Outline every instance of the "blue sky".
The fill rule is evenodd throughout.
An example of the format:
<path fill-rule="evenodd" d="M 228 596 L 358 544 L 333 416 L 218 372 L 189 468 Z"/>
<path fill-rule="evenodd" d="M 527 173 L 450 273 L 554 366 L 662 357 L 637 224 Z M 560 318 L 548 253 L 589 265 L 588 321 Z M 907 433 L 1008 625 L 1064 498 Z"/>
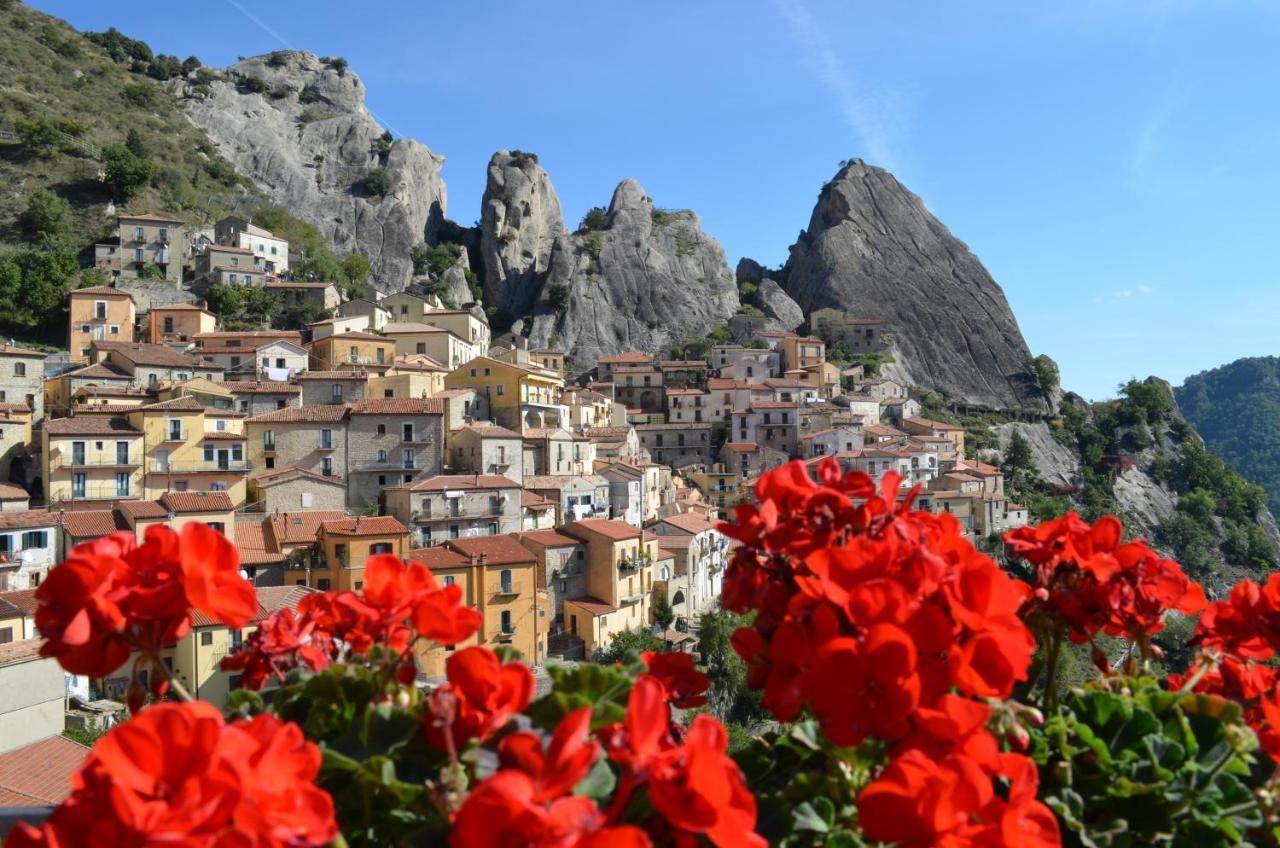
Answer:
<path fill-rule="evenodd" d="M 445 156 L 450 217 L 467 224 L 477 219 L 488 157 L 500 147 L 536 151 L 552 177 L 571 227 L 590 205 L 605 205 L 618 180 L 634 176 L 660 206 L 696 209 L 733 264 L 743 254 L 776 265 L 807 221 L 819 186 L 851 155 L 888 167 L 973 249 L 1004 288 L 1032 350 L 1058 359 L 1065 387 L 1101 399 L 1128 377 L 1155 374 L 1174 381 L 1242 356 L 1279 354 L 1280 288 L 1276 263 L 1280 65 L 1274 58 L 1280 13 L 1276 4 L 1161 0 L 886 3 L 799 0 L 489 3 L 209 0 L 188 13 L 167 2 L 137 0 L 125 6 L 78 0 L 34 0 L 34 5 L 87 30 L 115 26 L 158 50 L 219 65 L 286 46 L 345 56 L 368 85 L 369 107 L 395 134 L 413 136 Z"/>

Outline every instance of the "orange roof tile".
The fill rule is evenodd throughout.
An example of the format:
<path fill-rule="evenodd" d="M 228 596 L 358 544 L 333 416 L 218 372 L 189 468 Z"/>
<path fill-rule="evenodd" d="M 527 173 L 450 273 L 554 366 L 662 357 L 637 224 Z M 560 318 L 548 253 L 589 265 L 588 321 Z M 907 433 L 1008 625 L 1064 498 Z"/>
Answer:
<path fill-rule="evenodd" d="M 536 558 L 533 553 L 523 546 L 511 535 L 497 535 L 497 536 L 461 538 L 447 542 L 447 546 L 467 556 L 484 556 L 487 565 L 500 565 L 530 562 L 534 562 Z"/>
<path fill-rule="evenodd" d="M 572 522 L 561 528 L 566 534 L 576 535 L 575 531 L 585 531 L 617 541 L 635 538 L 641 536 L 641 530 L 625 522 L 611 519 L 585 519 L 580 521 Z"/>
<path fill-rule="evenodd" d="M 352 518 L 335 519 L 323 521 L 320 526 L 329 535 L 354 536 L 374 536 L 408 534 L 408 528 L 393 516 L 359 516 Z"/>
<path fill-rule="evenodd" d="M 71 777 L 81 766 L 90 749 L 59 734 L 10 751 L 0 754 L 0 789 L 33 800 L 24 806 L 57 805 L 67 798 L 71 790 Z"/>

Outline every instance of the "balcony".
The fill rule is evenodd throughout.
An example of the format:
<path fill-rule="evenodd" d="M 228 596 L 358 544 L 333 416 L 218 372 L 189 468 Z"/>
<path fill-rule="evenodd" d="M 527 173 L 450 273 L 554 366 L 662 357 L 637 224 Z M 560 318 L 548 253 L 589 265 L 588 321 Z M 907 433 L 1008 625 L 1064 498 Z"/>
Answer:
<path fill-rule="evenodd" d="M 262 451 L 265 453 L 274 453 L 276 449 L 275 442 L 264 442 L 262 446 Z"/>
<path fill-rule="evenodd" d="M 134 468 L 143 465 L 137 457 L 93 457 L 95 458 L 67 456 L 56 458 L 52 466 L 54 469 L 61 468 L 71 469 L 84 468 Z"/>
<path fill-rule="evenodd" d="M 430 510 L 420 510 L 412 513 L 412 520 L 420 522 L 430 522 L 452 520 L 459 520 L 493 518 L 501 518 L 503 514 L 500 508 L 485 507 L 481 508 L 464 510 L 460 509 L 455 511 L 449 510 L 438 512 Z"/>
<path fill-rule="evenodd" d="M 647 567 L 652 564 L 652 559 L 646 556 L 630 558 L 621 559 L 618 564 L 618 568 L 619 572 L 624 573 L 634 572 L 642 568 Z"/>
<path fill-rule="evenodd" d="M 149 473 L 166 474 L 212 473 L 229 472 L 247 472 L 251 466 L 246 461 L 208 462 L 176 462 L 170 461 L 164 464 L 152 461 L 147 468 Z"/>
<path fill-rule="evenodd" d="M 65 493 L 54 497 L 53 500 L 72 501 L 102 501 L 135 500 L 141 495 L 131 489 L 122 493 L 113 481 L 87 485 L 78 488 L 73 486 L 68 489 L 61 489 Z"/>
<path fill-rule="evenodd" d="M 630 594 L 621 597 L 619 602 L 623 605 L 630 605 L 638 603 L 642 601 L 646 593 L 642 592 Z"/>

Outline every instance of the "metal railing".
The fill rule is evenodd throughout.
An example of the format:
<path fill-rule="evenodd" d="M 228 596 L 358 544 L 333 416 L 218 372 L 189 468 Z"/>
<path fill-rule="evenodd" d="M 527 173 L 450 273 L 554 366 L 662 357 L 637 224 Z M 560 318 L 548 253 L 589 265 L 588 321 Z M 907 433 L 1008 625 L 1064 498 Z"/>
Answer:
<path fill-rule="evenodd" d="M 112 458 L 96 457 L 92 458 L 86 457 L 62 456 L 55 459 L 51 466 L 55 469 L 62 468 L 76 468 L 81 467 L 88 468 L 111 467 L 133 467 L 142 465 L 141 459 L 126 457 L 122 460 L 118 457 Z"/>
<path fill-rule="evenodd" d="M 432 510 L 420 510 L 412 513 L 412 519 L 416 521 L 433 521 L 459 519 L 498 518 L 504 517 L 500 507 L 481 507 L 483 508 L 451 510 L 437 513 Z"/>

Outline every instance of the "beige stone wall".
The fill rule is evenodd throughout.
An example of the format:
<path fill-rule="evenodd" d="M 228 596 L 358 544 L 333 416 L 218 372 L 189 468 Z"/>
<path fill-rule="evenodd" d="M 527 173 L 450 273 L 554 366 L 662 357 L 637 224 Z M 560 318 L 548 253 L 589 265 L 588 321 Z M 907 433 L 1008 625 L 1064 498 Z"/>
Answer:
<path fill-rule="evenodd" d="M 65 681 L 63 672 L 55 659 L 37 658 L 26 662 L 0 667 L 0 754 L 62 732 L 65 712 Z"/>

